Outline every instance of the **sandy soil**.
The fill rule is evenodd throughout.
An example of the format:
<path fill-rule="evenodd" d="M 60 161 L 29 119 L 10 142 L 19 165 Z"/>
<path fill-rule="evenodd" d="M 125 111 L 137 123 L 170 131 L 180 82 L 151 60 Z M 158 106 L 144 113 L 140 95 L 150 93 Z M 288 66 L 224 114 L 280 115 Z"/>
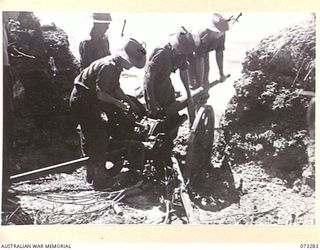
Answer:
<path fill-rule="evenodd" d="M 14 212 L 8 213 L 6 217 L 8 224 L 142 224 L 162 224 L 165 216 L 164 205 L 161 198 L 165 194 L 163 185 L 157 182 L 142 192 L 135 195 L 125 197 L 117 203 L 117 207 L 113 206 L 115 200 L 124 189 L 102 192 L 93 190 L 92 186 L 85 182 L 85 167 L 81 167 L 74 172 L 49 175 L 33 181 L 15 183 L 13 188 L 17 193 L 19 208 Z M 301 180 L 297 180 L 291 188 L 286 181 L 269 175 L 259 162 L 252 161 L 246 164 L 231 167 L 236 189 L 236 196 L 228 196 L 229 188 L 223 185 L 218 169 L 211 173 L 218 173 L 208 182 L 212 190 L 212 194 L 205 196 L 195 192 L 191 193 L 195 224 L 238 225 L 315 225 L 315 192 L 307 186 L 301 184 Z M 178 198 L 173 207 L 174 211 L 171 217 L 171 224 L 184 224 L 188 222 L 180 200 Z M 185 146 L 182 139 L 188 135 L 188 125 L 186 124 L 180 130 L 175 149 L 176 155 L 184 155 Z M 136 179 L 132 184 L 139 183 L 140 179 Z"/>

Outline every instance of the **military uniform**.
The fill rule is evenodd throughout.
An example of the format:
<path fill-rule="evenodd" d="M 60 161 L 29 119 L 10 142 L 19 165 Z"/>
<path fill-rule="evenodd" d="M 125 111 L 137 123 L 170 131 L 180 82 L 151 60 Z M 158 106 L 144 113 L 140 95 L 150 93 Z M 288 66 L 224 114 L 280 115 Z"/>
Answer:
<path fill-rule="evenodd" d="M 119 80 L 122 68 L 118 66 L 118 57 L 108 56 L 96 61 L 82 71 L 76 78 L 74 82 L 74 87 L 70 97 L 70 103 L 71 111 L 77 122 L 81 126 L 81 130 L 85 139 L 82 146 L 82 151 L 90 157 L 88 169 L 89 175 L 93 174 L 93 169 L 96 168 L 103 169 L 105 162 L 105 155 L 108 149 L 108 136 L 106 126 L 106 121 L 101 117 L 102 111 L 108 111 L 109 105 L 97 99 L 97 92 L 100 90 L 107 93 L 112 97 L 114 93 L 120 86 Z M 91 182 L 93 176 L 89 176 L 88 181 Z"/>
<path fill-rule="evenodd" d="M 144 90 L 147 106 L 150 110 L 150 84 L 153 84 L 154 89 L 153 93 L 155 100 L 162 108 L 167 106 L 174 102 L 175 102 L 175 91 L 170 78 L 171 73 L 176 71 L 178 69 L 182 70 L 186 70 L 187 67 L 186 56 L 182 55 L 174 55 L 170 44 L 160 47 L 156 48 L 152 53 L 149 58 L 148 62 L 146 66 L 146 72 L 144 80 Z M 153 80 L 150 78 L 153 73 Z M 155 81 L 152 83 L 151 81 Z"/>
<path fill-rule="evenodd" d="M 223 35 L 216 39 L 209 38 L 208 35 L 207 29 L 201 29 L 203 30 L 199 30 L 198 35 L 200 38 L 200 42 L 199 46 L 197 46 L 195 53 L 195 54 L 199 55 L 203 55 L 210 52 L 214 50 L 217 51 L 224 51 L 225 49 L 225 32 Z"/>
<path fill-rule="evenodd" d="M 186 55 L 176 55 L 172 49 L 171 45 L 167 43 L 167 45 L 156 48 L 150 55 L 146 68 L 146 72 L 144 80 L 144 93 L 147 106 L 150 111 L 151 105 L 150 100 L 152 93 L 151 85 L 153 85 L 153 94 L 154 100 L 159 104 L 161 108 L 164 108 L 176 101 L 175 95 L 175 91 L 170 78 L 171 73 L 176 71 L 177 69 L 184 70 L 187 68 Z M 172 165 L 171 158 L 171 152 L 174 145 L 173 140 L 177 137 L 178 129 L 176 129 L 171 135 L 168 141 L 167 145 L 165 145 L 161 155 L 158 155 L 158 159 L 155 159 L 154 163 L 158 170 L 159 175 L 163 178 L 164 172 L 162 163 L 164 162 L 168 165 Z M 172 114 L 170 117 L 166 117 L 167 122 L 164 130 L 166 130 L 172 126 L 178 118 L 178 110 L 176 114 Z M 163 118 L 161 113 L 152 115 L 157 118 Z"/>
<path fill-rule="evenodd" d="M 110 55 L 110 51 L 108 38 L 104 37 L 103 39 L 93 40 L 91 39 L 82 41 L 79 46 L 80 60 L 80 64 L 82 69 L 86 68 L 87 67 L 94 61 L 106 56 Z"/>
<path fill-rule="evenodd" d="M 225 33 L 218 38 L 214 38 L 209 36 L 208 32 L 211 32 L 207 29 L 200 29 L 196 35 L 200 38 L 200 43 L 197 47 L 195 53 L 192 55 L 188 56 L 188 60 L 189 64 L 188 73 L 190 81 L 190 86 L 193 88 L 198 88 L 202 84 L 208 83 L 209 67 L 209 52 L 213 51 L 220 52 L 225 50 Z M 199 68 L 200 66 L 197 60 L 202 57 L 205 60 L 204 68 Z"/>

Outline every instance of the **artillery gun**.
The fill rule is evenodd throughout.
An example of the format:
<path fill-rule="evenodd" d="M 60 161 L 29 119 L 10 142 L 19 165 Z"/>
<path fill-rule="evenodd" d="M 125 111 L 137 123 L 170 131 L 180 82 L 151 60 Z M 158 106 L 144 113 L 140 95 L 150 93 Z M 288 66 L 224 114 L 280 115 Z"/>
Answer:
<path fill-rule="evenodd" d="M 126 113 L 115 108 L 107 113 L 110 126 L 107 128 L 112 139 L 112 143 L 115 147 L 114 150 L 119 150 L 119 145 L 123 144 L 123 146 L 127 147 L 132 144 L 136 147 L 139 145 L 145 150 L 144 154 L 145 160 L 154 160 L 168 145 L 170 137 L 174 131 L 178 129 L 187 119 L 186 115 L 175 115 L 180 111 L 184 109 L 188 106 L 188 100 L 187 96 L 182 96 L 173 103 L 159 111 L 159 114 L 151 116 L 140 102 L 135 97 L 129 96 L 139 108 L 139 113 L 134 113 L 130 110 Z M 208 105 L 202 105 L 198 111 L 195 119 L 191 127 L 191 134 L 188 145 L 187 162 L 188 171 L 185 172 L 192 183 L 192 178 L 199 175 L 194 173 L 198 167 L 206 164 L 210 161 L 211 149 L 214 137 L 214 112 L 212 107 Z M 222 81 L 216 80 L 205 86 L 202 86 L 192 91 L 191 95 L 194 101 L 197 102 L 207 96 L 208 90 Z M 154 117 L 161 117 L 160 119 Z"/>
<path fill-rule="evenodd" d="M 126 158 L 130 163 L 134 163 L 134 168 L 142 168 L 148 162 L 162 162 L 161 167 L 165 169 L 164 183 L 166 188 L 166 193 L 164 201 L 168 215 L 164 221 L 169 222 L 171 207 L 177 197 L 180 197 L 189 223 L 194 221 L 191 203 L 188 191 L 188 186 L 195 187 L 200 177 L 201 171 L 210 164 L 212 146 L 214 139 L 214 112 L 212 107 L 208 105 L 201 106 L 191 127 L 191 132 L 188 144 L 186 162 L 186 166 L 182 174 L 177 160 L 171 154 L 171 158 L 164 157 L 164 152 L 166 152 L 172 142 L 172 135 L 187 119 L 186 114 L 182 115 L 176 116 L 177 112 L 182 110 L 188 106 L 188 97 L 182 96 L 172 104 L 160 111 L 159 117 L 164 117 L 161 119 L 156 119 L 148 115 L 142 104 L 136 99 L 132 97 L 132 99 L 140 109 L 139 114 L 127 113 L 122 113 L 123 117 L 119 119 L 118 113 L 113 120 L 113 114 L 108 115 L 111 119 L 110 123 L 112 127 L 109 130 L 113 139 L 117 145 L 115 149 L 118 155 L 119 147 L 128 149 L 121 151 L 125 153 L 132 152 L 132 148 L 141 153 L 132 155 L 126 154 L 117 159 Z M 214 86 L 221 82 L 217 80 L 207 85 L 200 87 L 192 91 L 191 95 L 194 101 L 197 102 L 207 96 L 207 91 Z M 173 190 L 169 191 L 170 179 L 173 175 L 178 182 L 178 187 Z M 131 119 L 130 126 L 128 126 L 128 122 L 122 122 L 126 119 Z M 121 142 L 124 137 L 126 139 Z M 115 164 L 121 166 L 123 164 Z"/>
<path fill-rule="evenodd" d="M 160 119 L 150 116 L 142 104 L 134 97 L 130 97 L 139 108 L 139 112 L 134 114 L 131 110 L 124 112 L 114 107 L 106 109 L 108 120 L 107 127 L 110 138 L 110 150 L 105 155 L 106 162 L 108 161 L 113 163 L 113 167 L 107 171 L 111 177 L 116 175 L 120 172 L 124 165 L 128 165 L 130 169 L 141 170 L 148 164 L 152 164 L 156 161 L 161 162 L 165 173 L 164 180 L 161 180 L 165 187 L 164 203 L 166 204 L 167 215 L 163 222 L 169 223 L 173 205 L 176 199 L 180 199 L 185 211 L 188 223 L 195 222 L 189 192 L 189 186 L 193 186 L 199 181 L 200 171 L 210 163 L 212 146 L 214 137 L 214 112 L 212 107 L 208 105 L 201 106 L 191 127 L 191 132 L 188 144 L 185 170 L 181 171 L 179 164 L 176 158 L 170 154 L 169 157 L 163 157 L 168 151 L 169 146 L 172 141 L 172 135 L 187 119 L 187 115 L 172 116 L 188 106 L 188 98 L 182 95 L 176 102 L 160 111 L 161 112 Z M 83 160 L 77 160 L 51 167 L 13 176 L 11 178 L 12 181 L 19 181 L 43 174 L 47 174 L 62 168 L 88 160 L 88 157 L 84 157 Z M 199 88 L 192 91 L 191 95 L 196 102 L 203 97 L 208 90 L 221 82 L 217 80 L 207 85 Z M 174 178 L 178 184 L 172 189 L 172 181 Z"/>

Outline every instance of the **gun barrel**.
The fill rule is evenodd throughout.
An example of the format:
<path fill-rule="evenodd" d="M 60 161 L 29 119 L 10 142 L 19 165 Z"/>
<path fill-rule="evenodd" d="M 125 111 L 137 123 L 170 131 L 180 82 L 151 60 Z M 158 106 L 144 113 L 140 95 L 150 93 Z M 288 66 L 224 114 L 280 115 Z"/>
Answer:
<path fill-rule="evenodd" d="M 182 110 L 188 106 L 188 99 L 187 95 L 180 96 L 182 97 L 177 98 L 176 102 L 173 103 L 164 109 L 166 114 L 168 115 L 176 113 L 177 111 L 181 111 Z M 219 79 L 212 82 L 207 85 L 205 85 L 191 91 L 191 96 L 195 102 L 196 101 L 197 101 L 201 95 L 202 95 L 210 89 L 223 81 Z M 226 78 L 230 77 L 230 74 L 229 74 L 225 76 L 227 77 Z"/>

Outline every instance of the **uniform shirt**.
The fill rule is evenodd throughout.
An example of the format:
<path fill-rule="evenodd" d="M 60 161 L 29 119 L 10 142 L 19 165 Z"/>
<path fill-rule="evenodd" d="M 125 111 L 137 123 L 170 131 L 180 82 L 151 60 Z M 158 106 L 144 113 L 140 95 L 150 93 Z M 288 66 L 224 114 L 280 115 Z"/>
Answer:
<path fill-rule="evenodd" d="M 112 96 L 116 89 L 120 88 L 120 82 L 119 84 L 120 75 L 123 69 L 117 65 L 118 58 L 113 56 L 108 56 L 101 59 L 95 61 L 88 67 L 83 70 L 75 79 L 74 84 L 81 86 L 89 91 L 93 94 L 97 94 L 97 91 L 102 91 L 107 93 Z"/>
<path fill-rule="evenodd" d="M 200 38 L 200 44 L 197 48 L 196 50 L 196 54 L 205 55 L 203 54 L 209 53 L 209 52 L 214 50 L 218 52 L 220 51 L 224 51 L 225 49 L 225 33 L 221 36 L 218 38 L 214 38 L 210 37 L 209 32 L 212 32 L 205 29 L 204 30 L 200 30 L 198 33 L 198 35 Z"/>
<path fill-rule="evenodd" d="M 146 66 L 146 73 L 144 81 L 144 87 L 147 93 L 148 93 L 149 84 L 151 84 L 149 77 L 152 73 L 154 75 L 153 82 L 155 100 L 163 107 L 175 101 L 175 93 L 174 88 L 171 82 L 170 77 L 171 73 L 176 71 L 178 69 L 182 70 L 186 70 L 188 65 L 185 56 L 181 55 L 174 55 L 170 44 L 166 44 L 168 45 L 157 47 L 151 54 L 149 58 L 148 62 Z M 145 101 L 148 103 L 148 100 Z M 146 99 L 148 98 L 146 95 Z"/>
<path fill-rule="evenodd" d="M 170 44 L 165 45 L 157 47 L 158 48 L 154 49 L 149 58 L 148 62 L 146 66 L 146 71 L 152 72 L 156 74 L 156 78 L 159 79 L 165 79 L 169 77 L 171 73 L 176 71 L 177 69 L 184 70 L 188 67 L 187 66 L 186 57 L 182 55 L 174 55 Z"/>
<path fill-rule="evenodd" d="M 106 56 L 110 55 L 109 42 L 107 37 L 103 38 L 105 39 L 94 40 L 90 40 L 92 39 L 82 41 L 79 46 L 80 60 L 80 64 L 82 69 L 86 68 L 87 67 L 94 61 Z"/>

